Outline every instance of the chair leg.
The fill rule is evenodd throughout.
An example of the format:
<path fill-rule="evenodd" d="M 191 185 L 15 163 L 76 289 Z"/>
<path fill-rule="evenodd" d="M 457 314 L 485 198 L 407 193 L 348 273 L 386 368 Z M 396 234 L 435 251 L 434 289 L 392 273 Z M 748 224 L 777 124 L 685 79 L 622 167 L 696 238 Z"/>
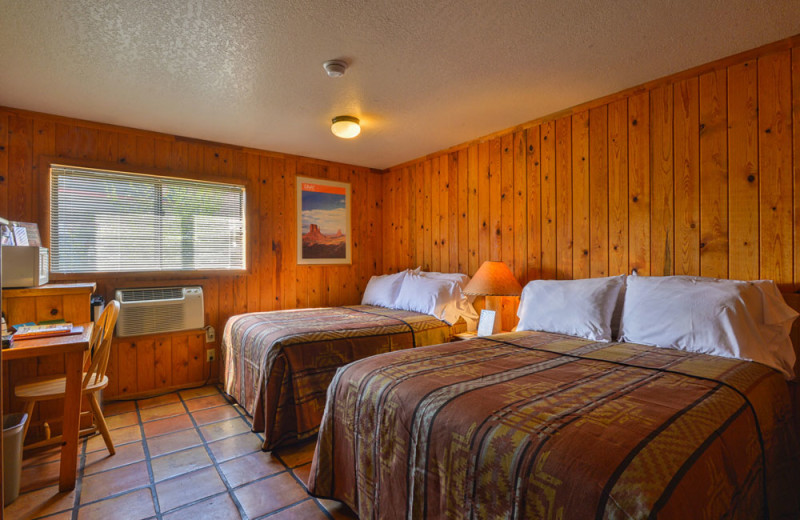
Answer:
<path fill-rule="evenodd" d="M 22 440 L 24 444 L 24 442 L 30 425 L 32 421 L 32 416 L 36 401 L 32 400 L 25 402 L 24 411 L 27 415 L 27 419 L 24 425 L 22 436 Z"/>
<path fill-rule="evenodd" d="M 115 455 L 115 449 L 107 424 L 103 415 L 95 393 L 91 393 L 88 397 L 95 416 L 95 420 L 110 454 Z"/>

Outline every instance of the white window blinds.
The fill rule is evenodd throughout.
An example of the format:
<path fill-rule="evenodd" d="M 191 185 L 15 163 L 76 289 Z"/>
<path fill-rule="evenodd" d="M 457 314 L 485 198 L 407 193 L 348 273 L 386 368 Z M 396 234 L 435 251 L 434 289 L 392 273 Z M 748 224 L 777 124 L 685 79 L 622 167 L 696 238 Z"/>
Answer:
<path fill-rule="evenodd" d="M 146 175 L 55 166 L 51 167 L 50 218 L 50 256 L 52 273 L 71 273 L 161 271 L 173 271 L 207 269 L 245 269 L 245 190 L 243 186 Z"/>

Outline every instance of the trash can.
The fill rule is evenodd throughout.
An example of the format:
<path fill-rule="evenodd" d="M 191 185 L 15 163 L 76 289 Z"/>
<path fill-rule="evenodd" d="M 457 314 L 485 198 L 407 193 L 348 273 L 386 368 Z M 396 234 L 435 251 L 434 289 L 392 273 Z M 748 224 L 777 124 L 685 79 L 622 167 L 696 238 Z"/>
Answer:
<path fill-rule="evenodd" d="M 20 486 L 23 444 L 23 431 L 25 422 L 28 414 L 21 413 L 3 415 L 3 490 L 4 504 L 8 504 L 14 501 L 18 497 Z"/>

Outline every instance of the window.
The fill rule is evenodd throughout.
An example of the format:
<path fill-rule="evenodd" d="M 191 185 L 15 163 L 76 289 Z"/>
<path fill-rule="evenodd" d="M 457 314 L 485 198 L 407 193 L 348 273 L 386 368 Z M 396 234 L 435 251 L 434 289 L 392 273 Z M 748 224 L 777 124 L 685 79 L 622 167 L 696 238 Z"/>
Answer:
<path fill-rule="evenodd" d="M 50 247 L 51 271 L 57 273 L 172 271 L 207 269 L 245 269 L 245 191 L 244 186 L 147 175 L 94 170 L 53 165 L 50 170 Z"/>

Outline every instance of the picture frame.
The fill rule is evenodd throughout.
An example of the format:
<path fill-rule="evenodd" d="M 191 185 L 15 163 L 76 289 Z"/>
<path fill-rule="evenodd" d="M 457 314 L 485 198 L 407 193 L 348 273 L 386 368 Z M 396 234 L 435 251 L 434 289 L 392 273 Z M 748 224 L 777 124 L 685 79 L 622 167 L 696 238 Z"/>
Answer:
<path fill-rule="evenodd" d="M 351 183 L 297 176 L 297 265 L 328 265 L 351 264 L 352 239 L 351 228 Z"/>
<path fill-rule="evenodd" d="M 496 310 L 485 310 L 481 310 L 477 331 L 477 337 L 489 336 L 500 332 L 500 325 Z"/>

